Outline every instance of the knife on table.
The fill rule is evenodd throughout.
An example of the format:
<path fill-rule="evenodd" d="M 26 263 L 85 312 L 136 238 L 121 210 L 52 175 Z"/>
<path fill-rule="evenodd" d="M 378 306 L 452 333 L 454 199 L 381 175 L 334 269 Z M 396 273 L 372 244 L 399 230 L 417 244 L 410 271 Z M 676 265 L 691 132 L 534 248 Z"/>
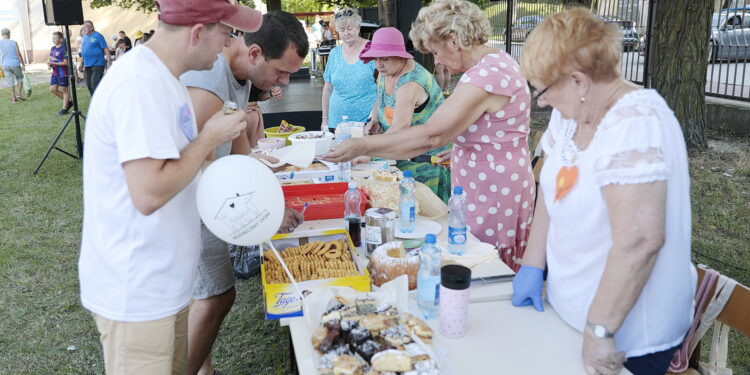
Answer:
<path fill-rule="evenodd" d="M 470 282 L 472 286 L 478 285 L 478 286 L 490 284 L 494 283 L 505 282 L 513 281 L 515 274 L 508 274 L 504 275 L 500 275 L 484 277 L 471 278 Z"/>

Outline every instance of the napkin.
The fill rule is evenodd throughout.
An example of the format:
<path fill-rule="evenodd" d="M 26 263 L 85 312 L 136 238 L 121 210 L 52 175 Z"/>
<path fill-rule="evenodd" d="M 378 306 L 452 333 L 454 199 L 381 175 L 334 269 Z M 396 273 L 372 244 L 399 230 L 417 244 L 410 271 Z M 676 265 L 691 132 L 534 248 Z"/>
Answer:
<path fill-rule="evenodd" d="M 458 255 L 450 254 L 447 250 L 443 252 L 442 260 L 449 262 L 459 264 L 469 268 L 473 268 L 481 264 L 487 263 L 498 259 L 497 250 L 492 245 L 478 241 L 478 240 L 469 239 L 467 243 L 465 255 Z"/>
<path fill-rule="evenodd" d="M 302 168 L 308 167 L 312 162 L 315 156 L 315 142 L 302 142 L 278 149 L 272 151 L 268 154 L 280 160 L 276 163 L 271 163 L 261 159 L 264 163 L 270 167 L 276 167 L 287 164 Z"/>

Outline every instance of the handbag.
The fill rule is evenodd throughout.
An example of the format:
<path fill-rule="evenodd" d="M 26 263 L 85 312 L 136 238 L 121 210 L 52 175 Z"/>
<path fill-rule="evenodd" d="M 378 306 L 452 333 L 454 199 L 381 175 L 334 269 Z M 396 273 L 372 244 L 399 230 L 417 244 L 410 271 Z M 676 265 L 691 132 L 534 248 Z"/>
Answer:
<path fill-rule="evenodd" d="M 22 80 L 22 81 L 24 88 L 26 97 L 28 97 L 31 95 L 32 91 L 32 87 L 27 75 L 28 74 L 24 74 Z"/>
<path fill-rule="evenodd" d="M 230 254 L 234 251 L 233 267 L 235 278 L 239 280 L 245 280 L 257 274 L 260 269 L 260 250 L 258 246 L 239 246 L 231 245 Z"/>
<path fill-rule="evenodd" d="M 718 321 L 715 321 L 713 329 L 713 335 L 711 345 L 711 349 L 708 363 L 699 362 L 699 372 L 703 375 L 732 375 L 733 373 L 732 369 L 726 367 L 727 365 L 727 360 L 729 333 L 730 327 Z"/>
<path fill-rule="evenodd" d="M 728 338 L 725 333 L 718 337 L 721 323 L 716 321 L 730 297 L 738 282 L 710 269 L 706 273 L 703 280 L 696 293 L 696 299 L 695 303 L 696 309 L 694 320 L 680 348 L 675 353 L 669 368 L 670 372 L 681 372 L 687 369 L 689 359 L 700 340 L 713 323 L 714 333 L 712 344 L 710 364 L 701 364 L 700 372 L 704 375 L 731 375 L 731 370 L 725 369 L 727 346 L 726 342 Z M 715 283 L 716 287 L 713 296 L 707 295 Z M 720 345 L 719 341 L 720 337 L 725 341 Z M 724 350 L 720 350 L 722 346 Z"/>

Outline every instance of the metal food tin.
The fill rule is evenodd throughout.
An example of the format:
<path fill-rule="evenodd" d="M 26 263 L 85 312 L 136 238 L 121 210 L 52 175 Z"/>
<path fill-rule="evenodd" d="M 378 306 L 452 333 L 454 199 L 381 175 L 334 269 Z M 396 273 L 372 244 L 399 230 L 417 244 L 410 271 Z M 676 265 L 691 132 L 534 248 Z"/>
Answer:
<path fill-rule="evenodd" d="M 394 232 L 396 217 L 395 211 L 387 208 L 371 208 L 365 211 L 365 241 L 367 254 L 368 258 L 376 248 L 382 244 L 393 241 L 395 237 Z"/>

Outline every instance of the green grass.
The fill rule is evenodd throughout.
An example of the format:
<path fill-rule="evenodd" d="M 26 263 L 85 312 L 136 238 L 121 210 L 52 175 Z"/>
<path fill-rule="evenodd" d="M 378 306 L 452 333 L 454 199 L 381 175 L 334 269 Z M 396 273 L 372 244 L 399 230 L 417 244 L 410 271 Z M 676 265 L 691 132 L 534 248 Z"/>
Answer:
<path fill-rule="evenodd" d="M 11 104 L 4 89 L 0 94 L 0 374 L 102 374 L 103 366 L 97 330 L 89 314 L 80 306 L 77 271 L 81 226 L 81 162 L 54 151 L 37 176 L 32 175 L 32 171 L 65 120 L 54 115 L 60 103 L 46 91 L 45 85 L 37 85 L 30 102 Z M 750 157 L 747 151 L 727 153 L 708 151 L 691 154 L 693 208 L 694 250 L 712 258 L 694 254 L 694 261 L 707 264 L 747 285 L 750 281 L 750 260 L 748 255 L 750 211 Z M 214 365 L 226 374 L 285 374 L 290 372 L 287 330 L 274 321 L 265 321 L 263 314 L 260 281 L 256 278 L 237 283 L 237 300 L 223 327 L 214 350 Z M 737 375 L 750 374 L 750 340 L 733 333 L 730 343 L 730 365 Z M 711 132 L 711 136 L 748 150 L 750 138 Z M 73 128 L 69 128 L 59 144 L 65 149 L 74 150 Z M 544 115 L 534 112 L 535 128 L 543 127 Z M 85 90 L 79 90 L 83 110 L 88 106 L 88 95 Z M 74 345 L 77 350 L 66 350 Z"/>
<path fill-rule="evenodd" d="M 103 363 L 97 330 L 91 316 L 80 305 L 77 269 L 82 218 L 81 163 L 55 150 L 35 177 L 32 172 L 66 118 L 55 116 L 61 102 L 46 91 L 46 85 L 37 85 L 29 102 L 12 104 L 4 88 L 0 93 L 0 374 L 103 374 Z M 214 351 L 216 367 L 228 374 L 287 374 L 289 365 L 287 330 L 279 327 L 278 322 L 264 320 L 260 281 L 256 278 L 237 283 L 237 302 L 225 323 Z M 74 128 L 69 127 L 59 144 L 65 150 L 74 152 Z M 82 109 L 86 111 L 89 99 L 87 90 L 78 90 Z M 75 346 L 76 350 L 69 351 L 68 346 Z"/>

